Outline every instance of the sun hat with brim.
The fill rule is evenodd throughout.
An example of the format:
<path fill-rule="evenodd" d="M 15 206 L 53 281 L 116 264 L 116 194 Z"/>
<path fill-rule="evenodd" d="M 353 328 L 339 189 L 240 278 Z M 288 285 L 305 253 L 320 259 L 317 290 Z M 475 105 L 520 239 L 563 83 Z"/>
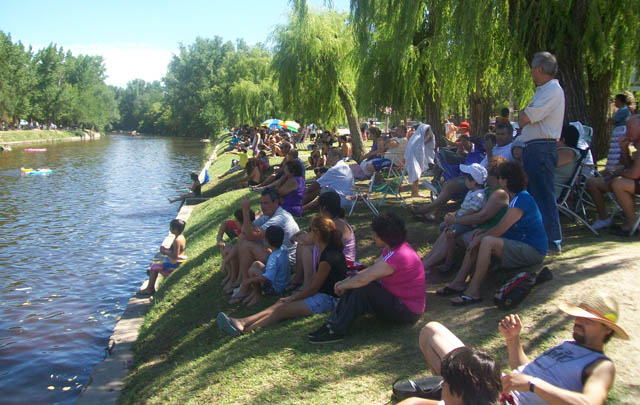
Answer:
<path fill-rule="evenodd" d="M 590 319 L 601 323 L 613 330 L 615 337 L 625 340 L 629 340 L 629 335 L 617 323 L 619 317 L 618 304 L 612 297 L 602 294 L 594 294 L 585 299 L 578 305 L 563 302 L 558 305 L 559 309 L 569 315 L 576 317 L 580 317 Z"/>

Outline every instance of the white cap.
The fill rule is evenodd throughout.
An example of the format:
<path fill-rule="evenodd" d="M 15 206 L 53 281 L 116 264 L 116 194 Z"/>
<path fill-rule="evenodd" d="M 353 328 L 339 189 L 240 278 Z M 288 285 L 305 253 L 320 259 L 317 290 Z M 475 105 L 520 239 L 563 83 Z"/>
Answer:
<path fill-rule="evenodd" d="M 461 172 L 466 173 L 472 176 L 472 177 L 478 184 L 483 185 L 485 184 L 488 175 L 487 171 L 483 166 L 478 163 L 474 163 L 469 165 L 460 164 L 460 168 Z"/>

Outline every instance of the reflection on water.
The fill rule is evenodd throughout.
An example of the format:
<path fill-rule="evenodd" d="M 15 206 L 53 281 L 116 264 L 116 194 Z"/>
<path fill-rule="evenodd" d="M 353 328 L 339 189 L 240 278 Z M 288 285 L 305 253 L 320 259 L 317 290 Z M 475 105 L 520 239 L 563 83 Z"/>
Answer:
<path fill-rule="evenodd" d="M 103 359 L 108 339 L 129 298 L 146 276 L 145 269 L 168 230 L 168 222 L 176 215 L 177 205 L 167 203 L 167 197 L 184 193 L 184 183 L 189 181 L 188 173 L 201 167 L 204 156 L 202 144 L 194 140 L 150 137 L 137 138 L 113 136 L 96 141 L 54 143 L 46 144 L 46 153 L 27 153 L 18 145 L 10 152 L 0 152 L 0 281 L 0 390 L 3 403 L 73 403 L 84 385 L 92 368 Z M 20 167 L 40 167 L 48 166 L 54 171 L 49 175 L 28 176 L 20 174 Z"/>

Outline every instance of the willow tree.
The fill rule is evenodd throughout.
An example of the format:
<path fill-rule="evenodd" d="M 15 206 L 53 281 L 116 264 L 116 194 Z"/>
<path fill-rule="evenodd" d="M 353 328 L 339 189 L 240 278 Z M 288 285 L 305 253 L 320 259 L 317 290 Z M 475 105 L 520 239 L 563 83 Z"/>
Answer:
<path fill-rule="evenodd" d="M 329 125 L 335 125 L 347 119 L 352 139 L 354 156 L 358 159 L 363 153 L 363 144 L 353 90 L 355 86 L 354 51 L 354 40 L 352 31 L 346 20 L 346 14 L 331 10 L 315 11 L 308 8 L 305 1 L 295 1 L 293 7 L 293 11 L 290 15 L 288 24 L 277 26 L 274 32 L 275 50 L 272 64 L 278 81 L 278 87 L 283 103 L 283 109 L 299 120 Z"/>
<path fill-rule="evenodd" d="M 358 103 L 365 108 L 376 105 L 388 105 L 403 114 L 421 113 L 427 122 L 431 124 L 437 135 L 444 135 L 442 102 L 443 78 L 447 66 L 441 63 L 446 57 L 448 47 L 439 45 L 446 43 L 445 32 L 450 13 L 450 7 L 441 7 L 445 2 L 414 1 L 401 3 L 385 0 L 351 0 L 351 18 L 357 38 L 360 60 L 358 79 Z M 434 3 L 429 8 L 427 3 Z"/>
<path fill-rule="evenodd" d="M 558 77 L 564 89 L 566 102 L 565 113 L 565 121 L 578 121 L 595 126 L 595 145 L 598 156 L 606 154 L 609 134 L 605 124 L 606 106 L 610 100 L 608 91 L 612 79 L 625 64 L 638 59 L 638 48 L 640 20 L 640 0 L 625 1 L 617 0 L 568 0 L 563 2 L 555 0 L 508 0 L 510 25 L 515 53 L 519 52 L 530 61 L 536 51 L 545 50 L 552 52 L 557 56 L 559 65 Z"/>
<path fill-rule="evenodd" d="M 449 100 L 468 101 L 470 112 L 472 134 L 481 135 L 487 131 L 490 117 L 495 111 L 495 103 L 498 98 L 507 99 L 515 99 L 519 102 L 533 94 L 531 90 L 531 79 L 524 59 L 512 54 L 508 21 L 508 9 L 504 0 L 481 1 L 471 0 L 446 1 L 451 5 L 452 12 L 450 21 L 448 41 L 449 49 L 447 64 L 451 66 L 455 73 L 447 76 L 446 88 L 451 89 L 451 94 L 446 95 Z"/>

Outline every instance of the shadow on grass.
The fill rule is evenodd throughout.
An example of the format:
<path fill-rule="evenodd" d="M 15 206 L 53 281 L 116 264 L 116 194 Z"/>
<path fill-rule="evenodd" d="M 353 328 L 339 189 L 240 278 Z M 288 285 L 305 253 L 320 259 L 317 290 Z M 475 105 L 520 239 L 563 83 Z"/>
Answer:
<path fill-rule="evenodd" d="M 219 251 L 214 247 L 216 230 L 222 220 L 229 218 L 243 196 L 243 192 L 217 197 L 195 210 L 186 232 L 190 260 L 166 281 L 157 294 L 135 347 L 135 362 L 119 403 L 181 403 L 185 402 L 224 403 L 344 403 L 385 402 L 391 393 L 391 384 L 396 378 L 429 374 L 417 342 L 420 328 L 429 321 L 439 321 L 456 333 L 466 344 L 485 348 L 508 365 L 504 343 L 497 330 L 497 324 L 507 313 L 494 307 L 491 296 L 503 277 L 494 273 L 486 280 L 483 303 L 470 307 L 452 307 L 447 299 L 427 292 L 427 310 L 416 325 L 395 327 L 369 316 L 356 320 L 345 342 L 333 345 L 316 347 L 307 343 L 306 334 L 320 326 L 326 319 L 326 315 L 290 320 L 260 331 L 232 339 L 217 330 L 215 315 L 221 310 L 237 317 L 251 314 L 273 303 L 275 299 L 266 299 L 254 308 L 230 308 L 220 286 L 221 279 Z M 522 335 L 526 351 L 534 354 L 554 342 L 557 335 L 565 334 L 572 320 L 549 305 L 563 288 L 624 266 L 632 259 L 615 258 L 600 266 L 584 266 L 585 262 L 599 256 L 607 257 L 606 249 L 613 244 L 591 236 L 583 229 L 572 224 L 565 224 L 565 254 L 546 260 L 555 275 L 554 280 L 536 288 L 517 310 L 521 314 L 526 327 Z M 438 236 L 438 224 L 415 222 L 399 202 L 391 199 L 381 208 L 399 213 L 406 221 L 409 241 L 423 256 Z M 370 229 L 371 213 L 360 203 L 353 216 L 347 218 L 356 233 L 359 261 L 371 264 L 380 253 L 373 243 Z M 301 229 L 307 229 L 312 214 L 307 214 L 298 221 Z"/>

